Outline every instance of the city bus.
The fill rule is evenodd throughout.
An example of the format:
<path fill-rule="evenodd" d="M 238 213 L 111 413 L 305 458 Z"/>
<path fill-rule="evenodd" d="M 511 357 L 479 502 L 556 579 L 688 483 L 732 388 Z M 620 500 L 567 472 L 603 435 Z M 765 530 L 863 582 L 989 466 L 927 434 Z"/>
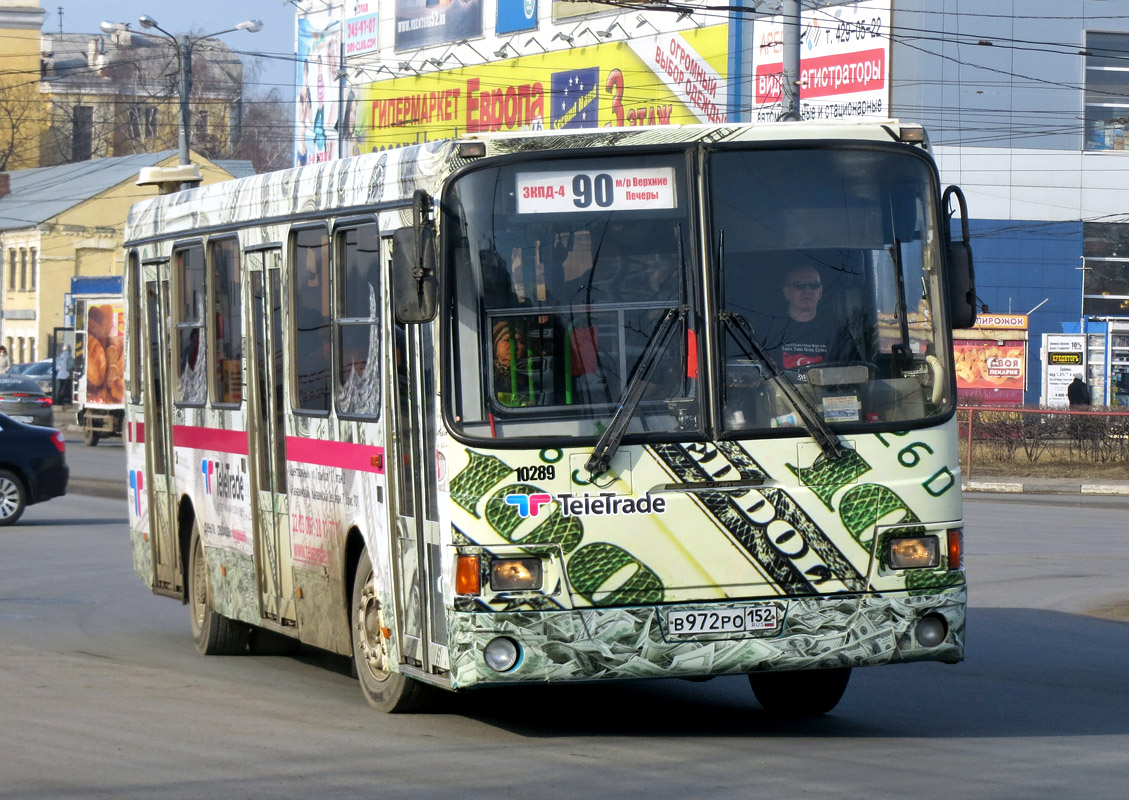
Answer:
<path fill-rule="evenodd" d="M 186 603 L 196 648 L 206 654 L 254 653 L 268 641 L 300 643 L 352 658 L 366 700 L 388 713 L 420 709 L 447 691 L 537 683 L 746 675 L 760 705 L 774 714 L 820 715 L 837 705 L 854 667 L 963 659 L 966 601 L 951 329 L 974 319 L 973 275 L 963 194 L 943 189 L 922 127 L 884 120 L 602 129 L 465 136 L 170 193 L 134 204 L 126 226 L 126 322 L 122 379 L 134 568 L 151 590 Z"/>

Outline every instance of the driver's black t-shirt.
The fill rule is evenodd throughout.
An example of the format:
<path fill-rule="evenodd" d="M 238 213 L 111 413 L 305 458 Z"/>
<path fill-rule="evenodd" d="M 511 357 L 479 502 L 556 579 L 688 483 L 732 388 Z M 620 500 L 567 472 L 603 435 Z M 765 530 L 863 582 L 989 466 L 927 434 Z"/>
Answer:
<path fill-rule="evenodd" d="M 825 362 L 842 360 L 845 342 L 849 335 L 842 324 L 837 324 L 831 316 L 819 315 L 813 320 L 806 322 L 798 322 L 789 318 L 774 321 L 763 340 L 764 346 L 784 370 L 797 369 Z"/>

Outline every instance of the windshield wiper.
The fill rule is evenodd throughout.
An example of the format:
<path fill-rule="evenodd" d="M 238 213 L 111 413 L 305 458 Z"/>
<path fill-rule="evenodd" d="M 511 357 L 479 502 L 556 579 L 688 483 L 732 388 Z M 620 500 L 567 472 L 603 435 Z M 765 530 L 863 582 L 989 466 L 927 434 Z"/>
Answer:
<path fill-rule="evenodd" d="M 649 338 L 647 346 L 629 379 L 619 405 L 608 426 L 602 434 L 585 466 L 590 474 L 597 475 L 606 471 L 625 434 L 626 430 L 648 384 L 649 378 L 677 323 L 685 319 L 688 309 L 684 304 L 666 310 Z"/>
<path fill-rule="evenodd" d="M 744 352 L 745 357 L 762 363 L 767 370 L 771 379 L 793 407 L 801 419 L 808 434 L 816 441 L 825 457 L 832 460 L 836 460 L 844 455 L 844 451 L 838 438 L 821 416 L 818 410 L 788 379 L 783 371 L 756 340 L 752 333 L 751 325 L 743 316 L 735 312 L 728 311 L 718 314 L 720 318 Z"/>

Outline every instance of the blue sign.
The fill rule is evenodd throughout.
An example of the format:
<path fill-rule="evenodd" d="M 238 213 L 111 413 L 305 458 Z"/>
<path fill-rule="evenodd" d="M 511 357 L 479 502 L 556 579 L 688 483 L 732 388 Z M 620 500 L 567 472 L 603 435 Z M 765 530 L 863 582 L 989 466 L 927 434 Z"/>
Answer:
<path fill-rule="evenodd" d="M 537 27 L 537 0 L 497 0 L 497 10 L 496 33 L 502 34 L 533 29 Z"/>
<path fill-rule="evenodd" d="M 554 130 L 598 127 L 598 97 L 599 67 L 591 67 L 553 73 L 551 80 L 551 128 Z"/>

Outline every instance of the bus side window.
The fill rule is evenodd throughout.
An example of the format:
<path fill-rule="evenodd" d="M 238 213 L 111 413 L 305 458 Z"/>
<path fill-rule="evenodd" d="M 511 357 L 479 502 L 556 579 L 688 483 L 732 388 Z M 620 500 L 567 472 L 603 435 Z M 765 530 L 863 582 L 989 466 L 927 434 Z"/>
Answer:
<path fill-rule="evenodd" d="M 242 313 L 238 239 L 232 238 L 211 242 L 209 247 L 210 267 L 208 271 L 209 279 L 214 281 L 212 289 L 214 316 L 213 376 L 215 391 L 214 403 L 222 404 L 239 404 L 242 399 Z"/>
<path fill-rule="evenodd" d="M 293 325 L 296 359 L 296 408 L 307 411 L 326 412 L 330 409 L 331 332 L 332 322 L 329 288 L 329 236 L 323 225 L 315 228 L 298 229 L 292 234 L 294 319 Z"/>
<path fill-rule="evenodd" d="M 380 275 L 380 239 L 375 223 L 337 231 L 336 283 L 339 288 L 336 318 L 336 332 L 338 344 L 338 358 L 336 383 L 337 407 L 340 414 L 370 417 L 378 416 L 380 408 L 380 374 L 381 370 L 380 331 L 381 286 Z"/>
<path fill-rule="evenodd" d="M 206 349 L 204 316 L 205 310 L 205 262 L 203 245 L 197 244 L 174 251 L 174 280 L 178 293 L 176 305 L 176 345 L 179 353 L 178 363 L 176 402 L 184 404 L 201 404 L 206 401 L 207 375 L 204 366 Z M 96 362 L 104 357 L 91 349 L 88 358 L 88 370 L 93 369 Z"/>

